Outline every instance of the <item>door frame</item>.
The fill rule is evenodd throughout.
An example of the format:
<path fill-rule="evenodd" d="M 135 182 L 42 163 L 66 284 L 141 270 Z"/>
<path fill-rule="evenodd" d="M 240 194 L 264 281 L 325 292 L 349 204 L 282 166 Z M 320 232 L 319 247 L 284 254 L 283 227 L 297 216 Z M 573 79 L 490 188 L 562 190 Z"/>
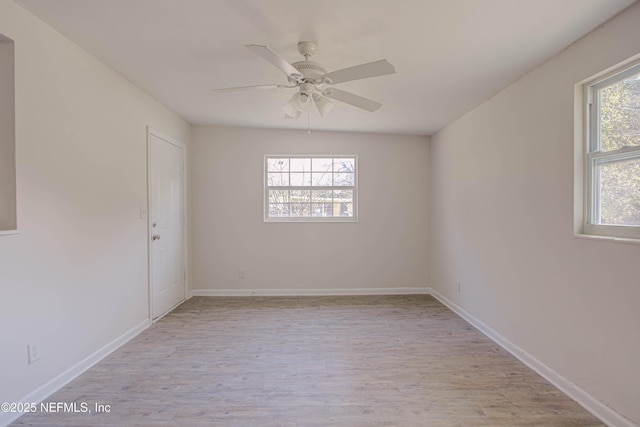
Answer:
<path fill-rule="evenodd" d="M 188 281 L 189 277 L 188 262 L 188 229 L 189 223 L 187 220 L 188 216 L 187 169 L 187 149 L 186 145 L 175 139 L 147 125 L 147 234 L 147 263 L 148 285 L 148 318 L 153 323 L 162 318 L 165 314 L 169 313 L 171 309 L 154 319 L 153 316 L 153 274 L 151 250 L 152 220 L 153 216 L 151 200 L 152 191 L 151 164 L 151 137 L 155 136 L 162 140 L 179 148 L 182 150 L 183 170 L 182 176 L 183 184 L 183 231 L 182 235 L 183 243 L 183 251 L 182 258 L 184 269 L 184 276 L 183 280 L 184 288 L 184 299 L 178 305 L 188 299 Z"/>

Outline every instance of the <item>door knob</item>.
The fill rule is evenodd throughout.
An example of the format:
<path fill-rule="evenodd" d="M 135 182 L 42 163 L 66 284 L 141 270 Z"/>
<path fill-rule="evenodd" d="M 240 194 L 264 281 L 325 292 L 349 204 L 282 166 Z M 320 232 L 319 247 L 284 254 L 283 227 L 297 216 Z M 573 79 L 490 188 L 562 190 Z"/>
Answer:
<path fill-rule="evenodd" d="M 158 234 L 153 234 L 152 236 L 152 240 L 160 240 L 160 235 Z"/>

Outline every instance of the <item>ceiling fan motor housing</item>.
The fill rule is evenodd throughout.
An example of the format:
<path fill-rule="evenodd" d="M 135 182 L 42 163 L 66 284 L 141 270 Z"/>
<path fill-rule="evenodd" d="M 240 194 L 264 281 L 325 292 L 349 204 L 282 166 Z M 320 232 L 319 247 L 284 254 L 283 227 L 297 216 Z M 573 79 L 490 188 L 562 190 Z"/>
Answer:
<path fill-rule="evenodd" d="M 303 75 L 304 80 L 311 83 L 321 83 L 325 74 L 326 74 L 326 69 L 319 64 L 315 62 L 311 61 L 301 61 L 290 64 L 295 68 Z"/>

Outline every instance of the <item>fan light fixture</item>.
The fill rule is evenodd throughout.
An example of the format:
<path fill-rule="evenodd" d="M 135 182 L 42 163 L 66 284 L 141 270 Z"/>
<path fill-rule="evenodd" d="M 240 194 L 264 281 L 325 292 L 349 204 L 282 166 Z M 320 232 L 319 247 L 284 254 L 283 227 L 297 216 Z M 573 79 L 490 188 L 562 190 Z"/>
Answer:
<path fill-rule="evenodd" d="M 298 118 L 302 112 L 309 111 L 312 103 L 310 94 L 304 91 L 302 91 L 294 94 L 289 101 L 284 107 L 284 111 L 288 118 Z"/>
<path fill-rule="evenodd" d="M 301 113 L 310 111 L 311 104 L 315 104 L 318 111 L 322 117 L 334 107 L 334 103 L 328 99 L 328 98 L 317 93 L 312 93 L 309 91 L 303 90 L 293 95 L 287 104 L 284 105 L 283 109 L 285 113 L 285 118 L 291 118 L 291 119 L 300 117 Z"/>
<path fill-rule="evenodd" d="M 293 95 L 290 101 L 292 105 L 297 111 L 304 112 L 309 110 L 311 106 L 312 102 L 311 101 L 311 97 L 309 93 L 305 91 L 301 91 Z"/>
<path fill-rule="evenodd" d="M 301 112 L 295 109 L 292 104 L 290 100 L 283 108 L 283 109 L 285 113 L 285 119 L 295 119 L 300 117 Z"/>
<path fill-rule="evenodd" d="M 313 97 L 316 107 L 322 118 L 323 116 L 333 108 L 336 105 L 326 97 L 318 95 L 319 94 L 314 94 Z"/>

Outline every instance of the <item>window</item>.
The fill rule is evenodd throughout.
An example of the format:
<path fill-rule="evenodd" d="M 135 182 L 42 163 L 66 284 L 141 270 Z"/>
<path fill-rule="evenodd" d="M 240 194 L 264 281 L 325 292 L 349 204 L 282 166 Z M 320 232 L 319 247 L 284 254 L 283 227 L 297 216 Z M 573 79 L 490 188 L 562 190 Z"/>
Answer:
<path fill-rule="evenodd" d="M 586 173 L 585 222 L 583 231 L 587 234 L 633 238 L 640 238 L 640 63 L 589 82 L 585 85 L 587 108 L 585 169 Z"/>
<path fill-rule="evenodd" d="M 264 221 L 324 221 L 353 222 L 357 221 L 357 156 L 274 156 L 269 155 L 265 157 L 264 172 Z"/>
<path fill-rule="evenodd" d="M 0 235 L 9 234 L 17 229 L 16 198 L 16 176 L 15 153 L 15 114 L 14 65 L 14 41 L 0 34 Z"/>

